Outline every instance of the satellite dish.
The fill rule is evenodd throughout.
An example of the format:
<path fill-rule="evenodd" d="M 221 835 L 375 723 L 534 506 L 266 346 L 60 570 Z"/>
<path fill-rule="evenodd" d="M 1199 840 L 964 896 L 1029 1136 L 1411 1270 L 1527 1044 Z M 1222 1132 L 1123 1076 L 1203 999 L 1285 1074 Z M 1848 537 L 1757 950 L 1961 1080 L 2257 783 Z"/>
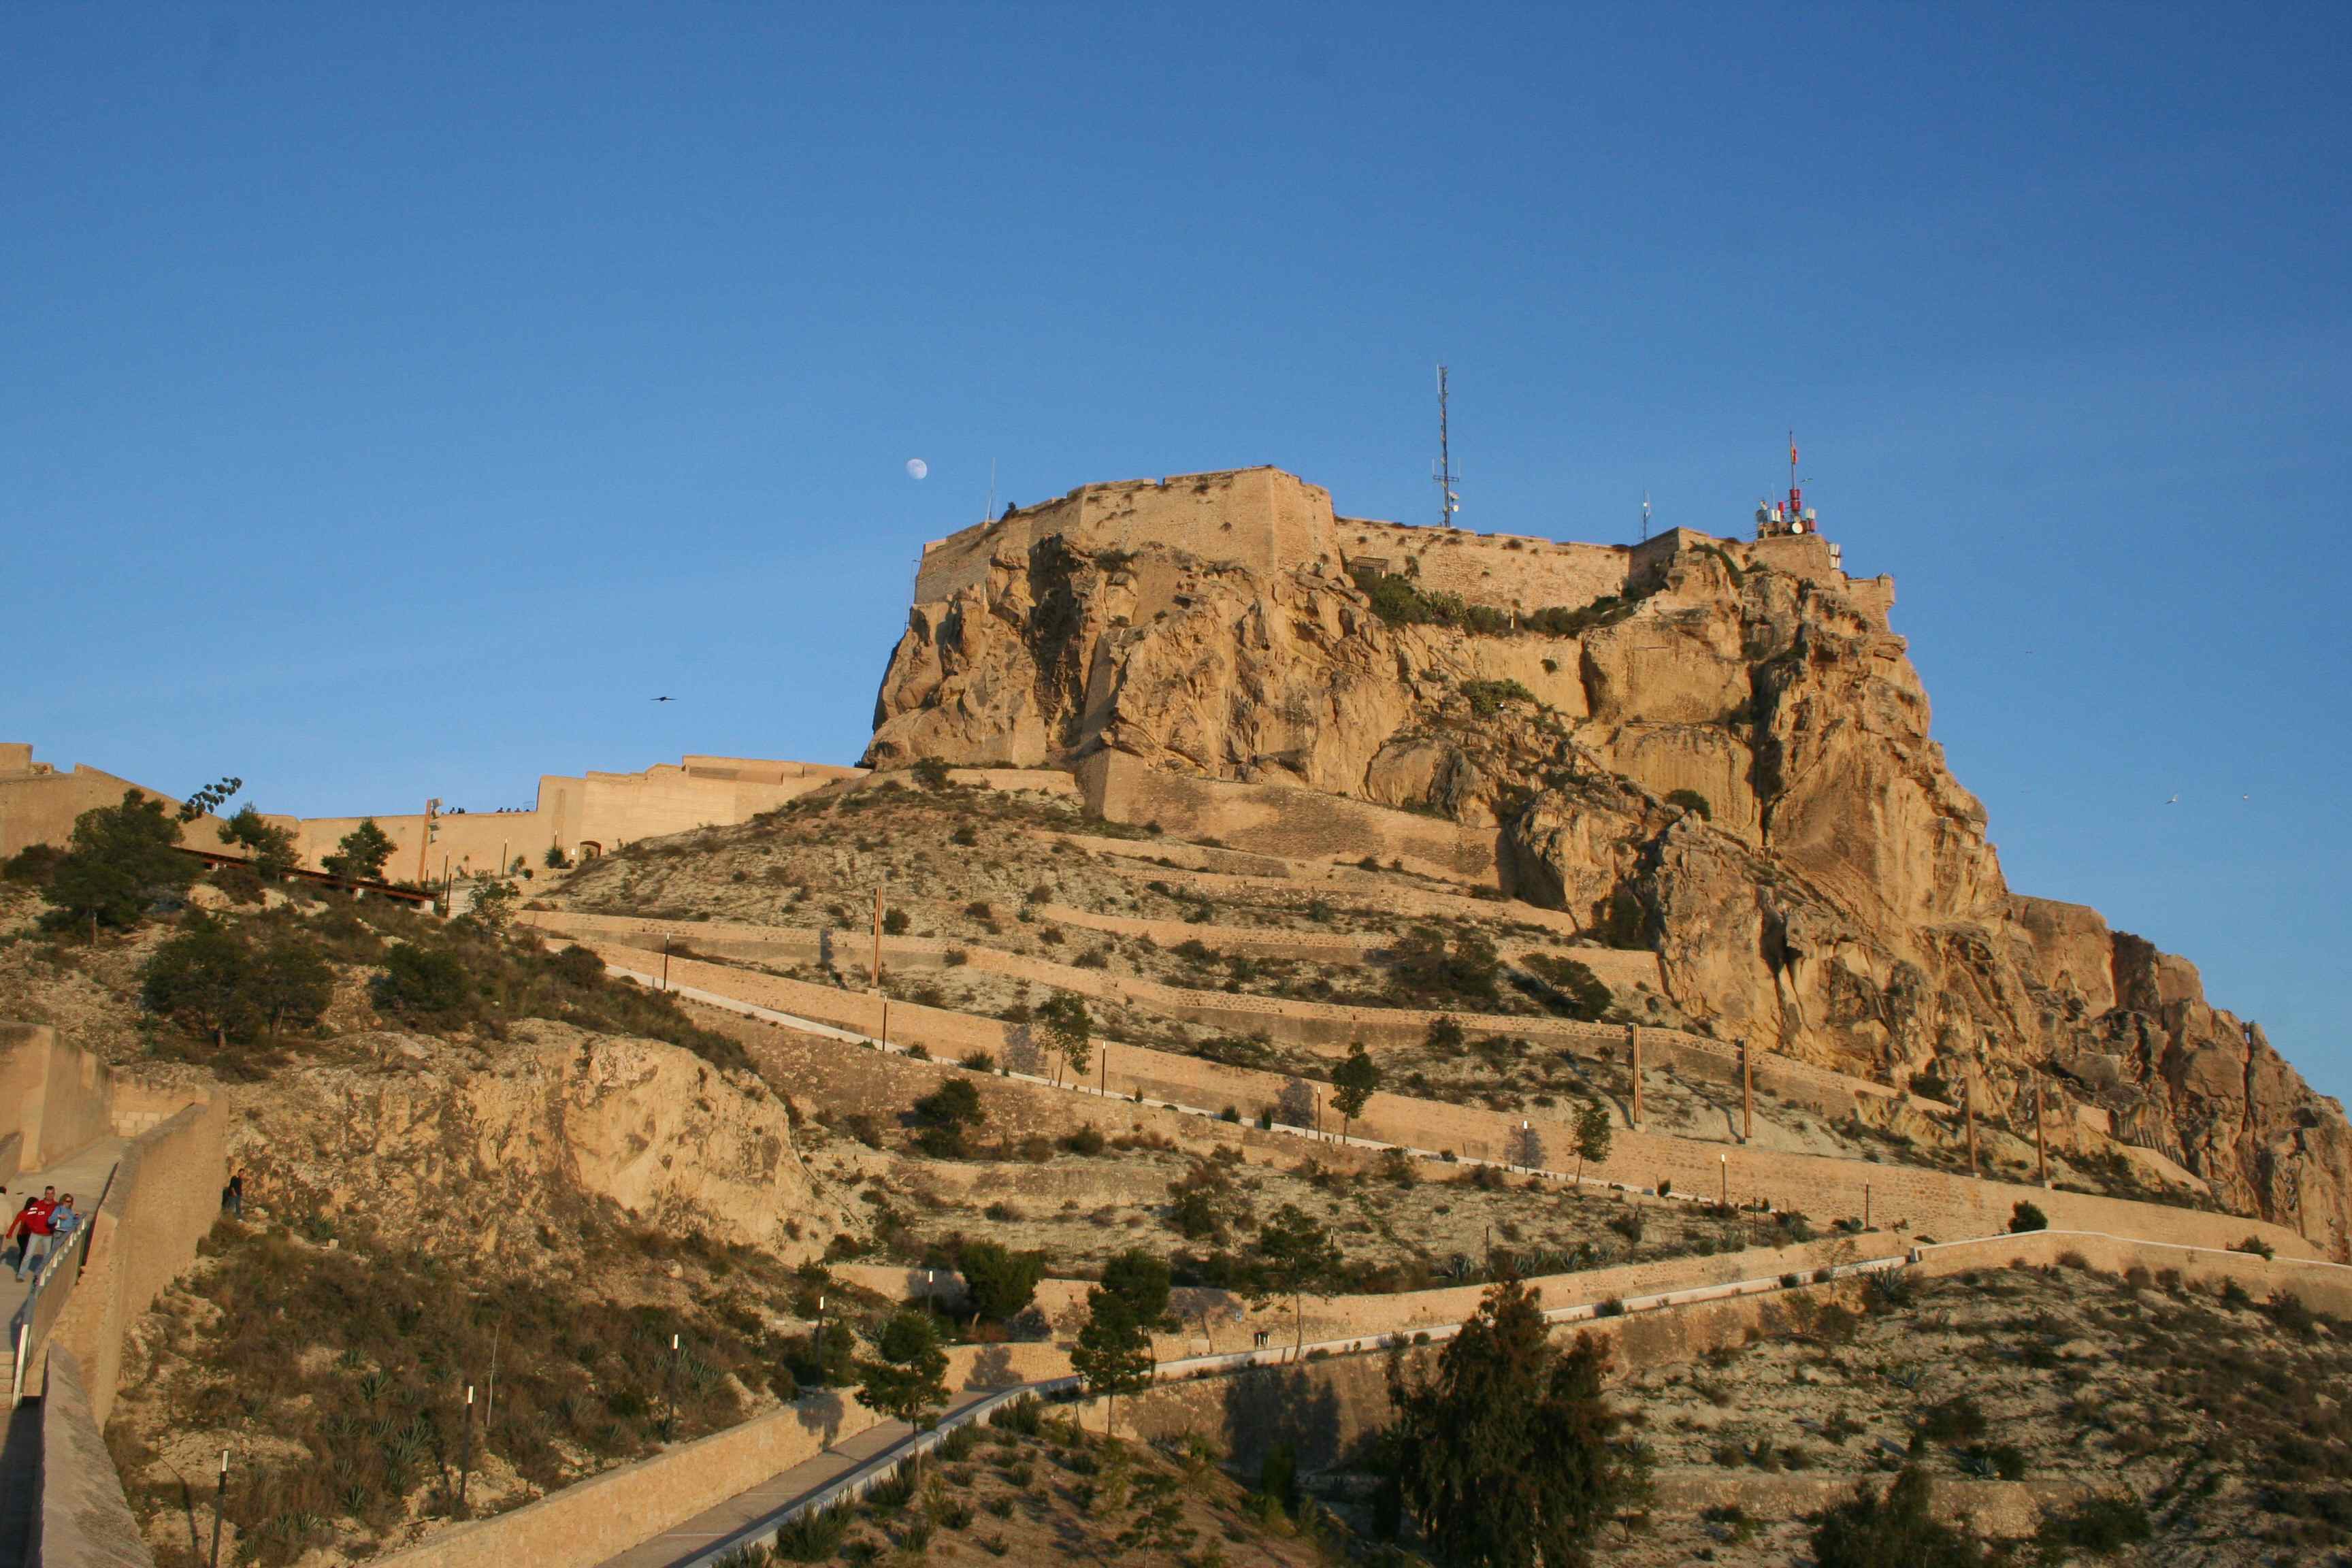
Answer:
<path fill-rule="evenodd" d="M 1805 531 L 1806 526 L 1805 522 L 1801 520 L 1790 524 L 1790 531 L 1792 534 L 1801 534 Z"/>

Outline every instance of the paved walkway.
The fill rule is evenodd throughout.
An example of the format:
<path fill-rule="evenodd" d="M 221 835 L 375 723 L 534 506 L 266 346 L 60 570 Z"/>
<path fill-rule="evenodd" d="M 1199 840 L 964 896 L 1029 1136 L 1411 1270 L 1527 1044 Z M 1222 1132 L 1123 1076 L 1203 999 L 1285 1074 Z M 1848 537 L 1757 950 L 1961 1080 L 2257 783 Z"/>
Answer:
<path fill-rule="evenodd" d="M 724 1540 L 875 1463 L 915 1435 L 909 1425 L 893 1419 L 870 1427 L 604 1563 L 600 1568 L 668 1568 L 689 1562 Z M 949 1404 L 942 1419 L 950 1418 L 1003 1391 L 988 1389 L 961 1392 Z"/>
<path fill-rule="evenodd" d="M 11 1413 L 0 1403 L 0 1413 L 6 1415 L 5 1436 L 0 1436 L 0 1568 L 17 1568 L 27 1562 L 38 1442 L 38 1405 L 29 1400 Z M 44 1171 L 22 1173 L 7 1184 L 5 1196 L 0 1198 L 9 1218 L 21 1207 L 25 1195 L 50 1184 L 74 1196 L 76 1209 L 86 1215 L 93 1211 L 127 1141 L 108 1137 Z M 30 1292 L 31 1274 L 20 1282 L 11 1270 L 0 1269 L 0 1394 L 13 1387 L 16 1352 L 15 1334 L 7 1326 Z"/>

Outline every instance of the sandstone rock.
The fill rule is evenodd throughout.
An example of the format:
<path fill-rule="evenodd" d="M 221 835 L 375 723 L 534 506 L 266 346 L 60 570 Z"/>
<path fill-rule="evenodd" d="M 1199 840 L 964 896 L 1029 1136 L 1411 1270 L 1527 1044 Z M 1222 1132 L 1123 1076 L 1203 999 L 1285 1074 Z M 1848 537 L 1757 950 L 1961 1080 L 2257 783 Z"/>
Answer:
<path fill-rule="evenodd" d="M 959 536 L 940 600 L 916 604 L 883 681 L 867 762 L 1076 767 L 1104 750 L 1204 778 L 1298 786 L 1496 829 L 1497 881 L 1507 894 L 1570 912 L 1606 942 L 1650 947 L 1674 1007 L 1719 1035 L 1901 1084 L 1921 1070 L 1973 1081 L 1981 1116 L 2029 1115 L 2036 1069 L 2113 1116 L 2119 1133 L 2191 1171 L 2233 1208 L 2294 1226 L 2343 1254 L 2352 1231 L 2352 1131 L 2246 1024 L 2207 1005 L 2194 966 L 2108 927 L 2095 910 L 2010 893 L 1979 804 L 1950 775 L 1905 643 L 1885 624 L 1892 585 L 1844 578 L 1818 541 L 1715 541 L 1680 531 L 1628 552 L 1587 546 L 1570 565 L 1529 564 L 1474 536 L 1330 519 L 1323 493 L 1276 476 L 1325 511 L 1254 533 L 1242 512 L 1218 522 L 1216 486 L 1194 487 L 1181 525 L 1119 531 L 1116 509 L 1062 533 L 1043 510 L 998 534 Z M 1421 595 L 1439 582 L 1474 608 L 1391 620 L 1349 572 L 1352 537 Z M 1550 608 L 1529 594 L 1570 580 L 1601 595 Z M 1706 820 L 1664 804 L 1684 790 L 1706 800 Z"/>
<path fill-rule="evenodd" d="M 794 1260 L 814 1255 L 847 1221 L 799 1161 L 784 1105 L 761 1089 L 740 1086 L 698 1056 L 658 1041 L 593 1035 L 568 1026 L 535 1021 L 519 1026 L 486 1068 L 462 1066 L 446 1046 L 386 1036 L 387 1055 L 424 1062 L 423 1070 L 371 1071 L 349 1067 L 307 1067 L 237 1092 L 241 1117 L 230 1157 L 256 1171 L 263 1192 L 313 1194 L 333 1210 L 362 1212 L 396 1231 L 413 1228 L 422 1213 L 448 1217 L 441 1240 L 457 1248 L 525 1245 L 539 1225 L 560 1225 L 584 1202 L 607 1201 L 641 1223 L 767 1248 Z"/>

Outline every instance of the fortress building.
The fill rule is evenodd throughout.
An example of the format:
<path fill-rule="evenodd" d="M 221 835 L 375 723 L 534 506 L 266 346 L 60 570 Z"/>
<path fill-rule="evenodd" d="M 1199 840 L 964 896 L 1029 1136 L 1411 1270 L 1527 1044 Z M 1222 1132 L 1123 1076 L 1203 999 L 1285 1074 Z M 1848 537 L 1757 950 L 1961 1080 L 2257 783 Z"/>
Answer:
<path fill-rule="evenodd" d="M 1328 491 L 1275 467 L 1258 468 L 1086 485 L 1051 501 L 1023 509 L 925 544 L 915 586 L 916 604 L 940 604 L 986 581 L 992 563 L 1024 563 L 1035 544 L 1055 535 L 1081 555 L 1120 552 L 1155 545 L 1264 574 L 1299 568 L 1340 574 L 1364 566 L 1412 579 L 1421 587 L 1517 613 L 1579 605 L 1646 586 L 1677 555 L 1701 546 L 1731 544 L 1739 553 L 1796 576 L 1841 586 L 1883 616 L 1895 599 L 1892 578 L 1846 579 L 1839 547 L 1822 539 L 1792 483 L 1790 509 L 1759 508 L 1756 539 L 1736 542 L 1678 527 L 1632 545 L 1570 542 L 1540 537 L 1410 525 L 1337 515 Z"/>

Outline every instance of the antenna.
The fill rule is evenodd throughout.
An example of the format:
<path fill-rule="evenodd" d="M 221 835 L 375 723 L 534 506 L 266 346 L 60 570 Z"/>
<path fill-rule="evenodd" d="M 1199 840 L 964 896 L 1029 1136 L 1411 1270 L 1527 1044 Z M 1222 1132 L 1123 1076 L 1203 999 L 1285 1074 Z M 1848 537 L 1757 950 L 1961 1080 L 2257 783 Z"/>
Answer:
<path fill-rule="evenodd" d="M 983 523 L 993 520 L 995 515 L 995 505 L 997 460 L 992 457 L 987 502 L 982 520 Z"/>
<path fill-rule="evenodd" d="M 1437 366 L 1440 422 L 1440 458 L 1435 468 L 1434 477 L 1441 491 L 1441 527 L 1454 527 L 1453 519 L 1459 509 L 1458 496 L 1454 488 L 1460 477 L 1451 469 L 1448 417 L 1448 388 L 1447 367 L 1441 363 Z"/>
<path fill-rule="evenodd" d="M 1652 506 L 1649 493 L 1645 490 L 1643 500 L 1642 510 L 1641 540 L 1645 542 L 1650 534 L 1652 517 Z"/>

